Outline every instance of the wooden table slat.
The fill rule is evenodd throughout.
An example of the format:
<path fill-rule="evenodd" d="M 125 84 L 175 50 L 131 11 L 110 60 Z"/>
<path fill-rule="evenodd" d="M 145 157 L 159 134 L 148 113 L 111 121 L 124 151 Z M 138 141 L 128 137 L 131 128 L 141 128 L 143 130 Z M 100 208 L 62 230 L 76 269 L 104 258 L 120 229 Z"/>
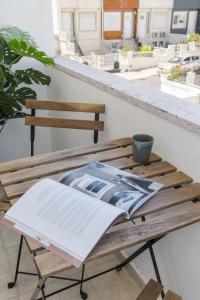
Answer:
<path fill-rule="evenodd" d="M 0 201 L 0 212 L 5 212 L 11 207 L 9 203 Z"/>
<path fill-rule="evenodd" d="M 131 144 L 131 140 L 128 136 L 127 138 L 118 139 L 111 141 L 100 143 L 96 145 L 90 145 L 85 147 L 81 147 L 69 149 L 48 153 L 43 154 L 34 156 L 35 157 L 28 157 L 16 160 L 5 162 L 0 164 L 0 174 L 1 174 L 12 171 L 17 170 L 28 168 L 35 166 L 38 166 L 42 164 L 46 164 L 65 159 L 83 155 L 86 155 L 98 152 L 114 149 L 121 147 L 127 146 Z"/>
<path fill-rule="evenodd" d="M 91 154 L 83 156 L 62 160 L 48 164 L 38 166 L 26 169 L 21 169 L 21 170 L 3 174 L 0 175 L 0 180 L 5 187 L 6 185 L 40 177 L 42 177 L 60 172 L 74 169 L 80 167 L 89 163 L 96 160 L 104 162 L 111 160 L 128 156 L 132 156 L 132 146 L 127 146 L 129 147 L 117 149 L 99 152 L 95 154 Z"/>
<path fill-rule="evenodd" d="M 158 217 L 145 222 L 138 225 L 128 226 L 128 227 L 111 232 L 104 235 L 99 243 L 95 248 L 88 259 L 89 260 L 95 259 L 109 254 L 138 244 L 147 241 L 158 238 L 164 235 L 173 231 L 184 227 L 200 221 L 200 204 L 192 204 L 180 209 L 179 211 L 170 213 L 163 214 Z M 48 277 L 56 274 L 70 267 L 70 265 L 61 258 L 56 255 L 49 252 L 44 254 L 39 255 L 34 258 L 41 277 Z"/>
<path fill-rule="evenodd" d="M 190 201 L 200 198 L 200 184 L 191 184 L 184 187 L 182 187 L 178 189 L 173 188 L 162 191 L 159 192 L 142 206 L 134 213 L 134 218 L 135 218 L 148 215 L 161 210 L 181 204 Z"/>
<path fill-rule="evenodd" d="M 166 175 L 162 176 L 158 176 L 153 178 L 152 179 L 162 184 L 165 184 L 163 188 L 167 188 L 183 184 L 192 182 L 192 178 L 188 176 L 182 172 L 173 172 L 175 173 L 170 173 Z M 17 184 L 9 185 L 5 187 L 5 191 L 7 195 L 9 202 L 9 199 L 11 199 L 22 196 L 33 184 L 37 183 L 40 179 L 39 177 L 39 179 L 35 179 L 33 180 L 27 181 Z M 58 173 L 60 174 L 52 175 L 44 178 L 50 178 L 55 180 L 59 180 L 57 179 L 65 173 Z"/>
<path fill-rule="evenodd" d="M 15 184 L 11 184 L 4 187 L 5 191 L 8 198 L 9 199 L 10 199 L 21 196 L 24 192 L 25 192 L 34 184 L 40 180 L 41 180 L 41 178 L 37 178 L 37 179 L 23 181 L 23 182 Z M 132 157 L 130 158 L 124 157 L 126 158 L 118 159 L 106 162 L 107 164 L 123 169 L 130 167 L 138 166 L 140 164 L 134 161 L 133 161 Z M 60 176 L 61 176 L 65 173 L 64 172 L 58 173 L 59 174 L 43 176 L 42 178 L 52 178 L 50 179 L 58 180 Z M 154 154 L 152 154 L 150 158 L 151 163 L 152 162 L 155 162 L 160 161 L 160 157 Z"/>
<path fill-rule="evenodd" d="M 167 188 L 176 186 L 188 183 L 190 183 L 194 180 L 191 177 L 180 171 L 179 172 L 175 172 L 167 174 L 162 176 L 158 176 L 151 178 L 151 179 L 164 185 L 164 188 Z"/>
<path fill-rule="evenodd" d="M 155 164 L 151 164 L 146 166 L 143 166 L 135 167 L 133 171 L 134 173 L 134 174 L 148 178 L 154 176 L 165 174 L 176 171 L 176 167 L 175 167 L 169 163 L 165 161 L 163 161 Z"/>

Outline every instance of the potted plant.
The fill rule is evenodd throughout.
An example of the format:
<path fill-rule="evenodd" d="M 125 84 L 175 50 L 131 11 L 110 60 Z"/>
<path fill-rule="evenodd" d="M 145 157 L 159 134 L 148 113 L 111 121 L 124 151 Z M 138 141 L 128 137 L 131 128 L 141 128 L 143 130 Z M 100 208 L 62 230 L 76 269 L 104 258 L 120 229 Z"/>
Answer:
<path fill-rule="evenodd" d="M 50 77 L 38 70 L 32 68 L 22 69 L 18 69 L 17 65 L 24 56 L 38 61 L 44 65 L 53 65 L 54 61 L 53 58 L 49 57 L 42 51 L 40 51 L 30 34 L 12 26 L 0 27 L 0 133 L 9 119 L 24 117 L 23 108 L 26 99 L 36 99 L 37 95 L 34 89 L 30 87 L 34 83 L 42 85 L 49 85 L 51 80 Z"/>

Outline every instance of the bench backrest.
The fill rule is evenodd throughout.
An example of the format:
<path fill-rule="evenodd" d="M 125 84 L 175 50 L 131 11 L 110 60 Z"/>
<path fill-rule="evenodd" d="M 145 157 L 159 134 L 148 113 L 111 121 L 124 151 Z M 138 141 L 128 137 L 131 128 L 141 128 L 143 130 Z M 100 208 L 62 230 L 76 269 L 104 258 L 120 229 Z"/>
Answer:
<path fill-rule="evenodd" d="M 105 113 L 105 105 L 103 104 L 79 103 L 59 101 L 55 101 L 35 100 L 28 99 L 25 104 L 26 108 L 31 109 L 31 116 L 26 116 L 25 120 L 25 124 L 31 126 L 31 155 L 33 155 L 33 147 L 35 136 L 35 126 L 49 127 L 62 128 L 78 129 L 85 130 L 90 130 L 94 131 L 94 143 L 98 143 L 98 132 L 104 130 L 104 122 L 100 120 L 100 114 Z M 89 120 L 71 119 L 51 117 L 40 117 L 36 116 L 36 110 L 56 111 L 69 112 L 90 113 L 94 113 L 94 120 Z"/>

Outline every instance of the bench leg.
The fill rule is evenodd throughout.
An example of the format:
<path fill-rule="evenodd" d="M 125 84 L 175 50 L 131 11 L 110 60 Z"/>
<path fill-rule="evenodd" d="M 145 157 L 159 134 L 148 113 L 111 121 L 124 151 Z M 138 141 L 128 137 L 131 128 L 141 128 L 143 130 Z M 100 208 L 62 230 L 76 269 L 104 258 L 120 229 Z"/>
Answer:
<path fill-rule="evenodd" d="M 43 292 L 43 288 L 47 279 L 48 278 L 43 278 L 42 280 L 42 277 L 39 281 L 39 282 L 31 298 L 31 300 L 36 300 L 38 295 L 40 292 L 41 291 L 42 291 L 43 297 L 44 300 L 45 298 L 45 296 Z"/>
<path fill-rule="evenodd" d="M 14 280 L 13 282 L 9 282 L 8 284 L 8 288 L 10 289 L 14 287 L 17 281 L 19 272 L 19 268 L 21 257 L 23 242 L 24 237 L 21 235 L 19 247 L 17 259 L 17 262 L 16 267 Z"/>
<path fill-rule="evenodd" d="M 87 299 L 88 297 L 87 292 L 86 294 L 83 290 L 83 284 L 85 269 L 85 264 L 83 264 L 82 269 L 81 281 L 80 288 L 80 295 L 83 300 Z"/>

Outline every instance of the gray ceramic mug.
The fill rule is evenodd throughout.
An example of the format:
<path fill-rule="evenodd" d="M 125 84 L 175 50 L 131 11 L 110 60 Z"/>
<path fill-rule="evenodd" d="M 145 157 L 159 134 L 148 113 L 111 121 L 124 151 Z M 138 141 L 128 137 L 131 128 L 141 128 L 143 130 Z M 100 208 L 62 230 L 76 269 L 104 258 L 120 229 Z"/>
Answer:
<path fill-rule="evenodd" d="M 137 162 L 144 164 L 147 164 L 149 161 L 154 140 L 153 137 L 150 136 L 145 134 L 136 134 L 138 135 L 134 135 L 132 139 L 133 149 L 133 159 Z"/>

